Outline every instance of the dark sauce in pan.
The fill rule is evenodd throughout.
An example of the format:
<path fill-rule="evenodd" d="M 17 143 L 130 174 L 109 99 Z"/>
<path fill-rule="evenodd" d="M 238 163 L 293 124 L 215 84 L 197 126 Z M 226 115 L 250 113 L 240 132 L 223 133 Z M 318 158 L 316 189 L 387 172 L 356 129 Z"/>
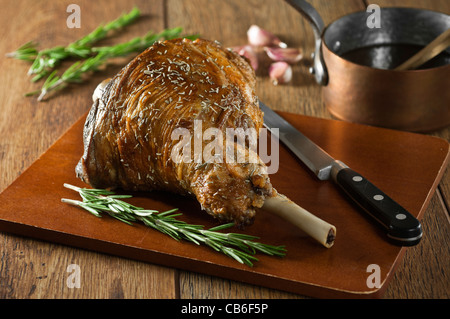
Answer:
<path fill-rule="evenodd" d="M 352 50 L 341 55 L 341 57 L 354 63 L 380 69 L 393 69 L 405 61 L 423 48 L 422 46 L 406 44 L 389 44 L 385 45 L 377 45 L 368 47 L 364 47 Z M 450 64 L 450 54 L 445 51 L 416 69 L 425 69 L 437 67 Z"/>

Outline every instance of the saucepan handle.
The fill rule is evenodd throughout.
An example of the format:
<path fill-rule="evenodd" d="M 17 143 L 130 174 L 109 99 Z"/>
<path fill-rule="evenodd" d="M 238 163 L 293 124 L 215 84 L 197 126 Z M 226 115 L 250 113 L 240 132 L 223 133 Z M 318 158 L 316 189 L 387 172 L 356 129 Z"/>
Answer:
<path fill-rule="evenodd" d="M 284 0 L 295 9 L 302 14 L 302 15 L 310 24 L 313 30 L 315 39 L 314 65 L 312 71 L 314 75 L 318 84 L 322 85 L 326 85 L 328 82 L 328 75 L 325 63 L 323 59 L 322 51 L 321 47 L 322 43 L 322 34 L 325 27 L 322 19 L 318 12 L 307 2 L 303 0 Z"/>

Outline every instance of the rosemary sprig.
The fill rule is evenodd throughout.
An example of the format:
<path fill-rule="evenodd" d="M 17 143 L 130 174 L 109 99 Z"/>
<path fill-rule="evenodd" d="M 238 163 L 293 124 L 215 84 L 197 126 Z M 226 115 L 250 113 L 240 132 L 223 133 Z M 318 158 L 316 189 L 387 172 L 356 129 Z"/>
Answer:
<path fill-rule="evenodd" d="M 73 83 L 82 82 L 82 75 L 90 71 L 95 71 L 109 59 L 124 56 L 134 52 L 138 52 L 142 51 L 151 45 L 156 41 L 162 39 L 169 39 L 180 37 L 182 28 L 165 29 L 157 35 L 151 32 L 142 37 L 137 37 L 127 42 L 111 46 L 97 47 L 91 46 L 96 42 L 106 37 L 110 31 L 122 28 L 130 24 L 140 16 L 140 10 L 135 7 L 131 11 L 108 23 L 99 27 L 84 37 L 66 46 L 58 46 L 40 51 L 37 48 L 37 43 L 33 42 L 28 42 L 15 51 L 6 55 L 10 57 L 31 62 L 33 62 L 28 72 L 29 75 L 34 75 L 31 81 L 35 82 L 48 75 L 40 90 L 36 90 L 25 94 L 27 96 L 38 95 L 38 100 L 42 101 L 49 92 L 59 90 L 63 88 L 69 83 Z M 61 75 L 57 75 L 57 70 L 54 70 L 62 61 L 69 58 L 84 59 L 76 62 L 67 69 Z M 196 39 L 199 35 L 190 35 L 185 37 L 191 39 Z"/>
<path fill-rule="evenodd" d="M 100 217 L 105 213 L 123 222 L 131 225 L 134 222 L 140 221 L 145 225 L 168 235 L 177 240 L 186 240 L 194 243 L 198 245 L 203 244 L 234 259 L 239 262 L 253 267 L 253 262 L 258 260 L 254 255 L 258 252 L 273 256 L 285 257 L 286 251 L 285 246 L 274 246 L 254 241 L 260 238 L 247 234 L 233 233 L 223 233 L 219 231 L 232 227 L 233 223 L 225 224 L 205 230 L 202 225 L 195 225 L 187 223 L 174 218 L 181 215 L 181 213 L 176 213 L 177 209 L 161 212 L 154 210 L 149 210 L 134 206 L 122 200 L 133 196 L 129 195 L 118 195 L 113 192 L 102 189 L 92 189 L 82 188 L 68 184 L 64 184 L 65 187 L 78 192 L 83 201 L 62 198 L 62 202 L 80 206 L 94 215 Z"/>
<path fill-rule="evenodd" d="M 140 15 L 140 10 L 135 7 L 128 13 L 122 15 L 118 18 L 104 25 L 100 26 L 90 33 L 82 38 L 66 46 L 58 46 L 40 51 L 37 48 L 37 43 L 29 42 L 22 46 L 14 52 L 8 54 L 6 56 L 27 61 L 33 62 L 28 72 L 29 75 L 37 74 L 31 79 L 34 82 L 39 80 L 48 74 L 63 60 L 70 58 L 86 58 L 92 55 L 93 53 L 91 46 L 96 42 L 105 38 L 110 31 L 120 29 L 134 22 Z"/>
<path fill-rule="evenodd" d="M 125 56 L 131 53 L 142 51 L 160 39 L 172 39 L 180 36 L 182 31 L 181 27 L 170 29 L 166 29 L 157 34 L 150 32 L 143 37 L 136 37 L 127 42 L 111 46 L 97 47 L 92 48 L 92 52 L 97 54 L 82 61 L 78 61 L 73 64 L 59 77 L 56 70 L 50 74 L 44 83 L 40 91 L 31 92 L 27 95 L 39 94 L 38 100 L 42 101 L 49 92 L 64 88 L 69 83 L 77 83 L 82 82 L 82 74 L 92 71 L 95 71 L 109 59 L 119 57 Z"/>

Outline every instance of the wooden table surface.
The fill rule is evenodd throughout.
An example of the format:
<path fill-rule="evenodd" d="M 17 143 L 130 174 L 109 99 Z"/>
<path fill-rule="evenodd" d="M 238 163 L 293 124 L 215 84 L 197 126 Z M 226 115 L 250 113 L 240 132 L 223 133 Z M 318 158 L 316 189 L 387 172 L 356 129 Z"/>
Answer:
<path fill-rule="evenodd" d="M 22 94 L 36 89 L 27 76 L 28 63 L 7 58 L 3 55 L 31 40 L 39 41 L 41 48 L 67 44 L 87 34 L 102 22 L 107 22 L 128 11 L 135 5 L 144 13 L 142 18 L 112 39 L 102 42 L 108 44 L 126 40 L 144 34 L 150 30 L 159 31 L 164 28 L 182 26 L 187 34 L 198 33 L 204 38 L 217 40 L 226 46 L 236 46 L 246 43 L 246 31 L 250 25 L 255 24 L 272 31 L 291 46 L 303 48 L 306 57 L 294 68 L 293 82 L 285 85 L 273 86 L 264 70 L 258 72 L 257 92 L 260 98 L 274 109 L 323 118 L 332 118 L 323 104 L 320 88 L 307 70 L 311 63 L 310 55 L 314 48 L 312 30 L 306 21 L 282 0 L 155 0 L 107 1 L 67 0 L 61 1 L 1 0 L 0 85 L 0 191 L 5 189 L 78 119 L 90 109 L 93 89 L 103 78 L 115 74 L 122 66 L 113 65 L 93 75 L 83 84 L 75 85 L 41 104 L 34 98 L 25 98 Z M 298 295 L 186 271 L 145 263 L 0 232 L 0 298 L 266 298 L 305 298 Z M 424 238 L 418 246 L 408 248 L 385 293 L 384 298 L 449 298 L 450 294 L 450 250 L 448 201 L 450 197 L 450 174 L 446 172 L 425 213 L 423 221 Z M 319 11 L 326 24 L 348 13 L 365 9 L 370 2 L 382 6 L 406 6 L 433 9 L 450 14 L 450 2 L 446 0 L 332 0 L 311 0 L 312 5 Z M 81 9 L 81 29 L 66 27 L 67 5 L 77 3 Z M 68 267 L 72 264 L 80 265 L 82 286 L 76 289 L 67 287 Z M 428 133 L 449 140 L 450 128 Z"/>

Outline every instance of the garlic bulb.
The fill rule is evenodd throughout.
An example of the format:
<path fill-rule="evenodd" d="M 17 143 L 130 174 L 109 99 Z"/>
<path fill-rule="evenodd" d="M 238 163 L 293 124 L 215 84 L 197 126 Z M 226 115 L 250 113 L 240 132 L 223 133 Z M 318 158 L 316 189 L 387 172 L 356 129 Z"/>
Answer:
<path fill-rule="evenodd" d="M 269 75 L 272 82 L 275 85 L 286 83 L 290 82 L 292 78 L 292 68 L 287 62 L 281 61 L 280 62 L 276 62 L 271 64 L 269 68 Z"/>
<path fill-rule="evenodd" d="M 259 27 L 260 26 L 253 25 L 248 29 L 247 33 L 248 41 L 250 45 L 257 46 L 276 46 L 284 48 L 288 46 L 285 43 L 281 42 L 280 39 L 270 32 Z"/>

